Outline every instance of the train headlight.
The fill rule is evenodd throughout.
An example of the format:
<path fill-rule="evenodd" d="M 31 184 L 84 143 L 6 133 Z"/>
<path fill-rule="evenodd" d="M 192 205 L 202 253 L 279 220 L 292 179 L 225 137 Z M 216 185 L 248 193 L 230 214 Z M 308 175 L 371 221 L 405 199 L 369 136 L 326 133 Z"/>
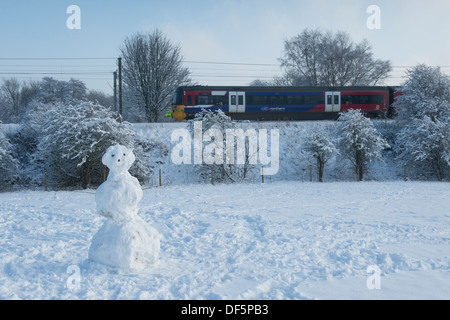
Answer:
<path fill-rule="evenodd" d="M 172 111 L 173 110 L 171 114 L 173 119 L 174 118 L 177 121 L 181 121 L 185 119 L 186 118 L 186 114 L 184 110 L 184 105 L 173 105 L 172 107 Z"/>

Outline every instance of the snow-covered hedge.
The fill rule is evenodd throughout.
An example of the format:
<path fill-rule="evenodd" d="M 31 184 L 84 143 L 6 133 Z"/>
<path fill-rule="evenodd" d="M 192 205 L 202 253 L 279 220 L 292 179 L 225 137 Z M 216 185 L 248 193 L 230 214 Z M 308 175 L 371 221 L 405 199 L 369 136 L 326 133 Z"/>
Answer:
<path fill-rule="evenodd" d="M 102 157 L 108 147 L 115 144 L 119 144 L 133 148 L 137 159 L 131 171 L 144 182 L 149 173 L 147 165 L 143 155 L 142 148 L 136 142 L 135 134 L 129 123 L 122 121 L 120 117 L 109 109 L 91 102 L 81 102 L 64 106 L 54 105 L 45 112 L 45 119 L 41 126 L 40 139 L 34 157 L 34 164 L 48 174 L 49 183 L 57 187 L 98 185 L 104 180 L 107 173 L 101 162 Z"/>
<path fill-rule="evenodd" d="M 280 156 L 279 171 L 275 176 L 265 176 L 265 182 L 288 180 L 295 181 L 309 181 L 312 173 L 312 181 L 319 181 L 319 164 L 316 157 L 322 149 L 326 161 L 323 167 L 322 180 L 326 182 L 339 181 L 354 181 L 358 180 L 353 163 L 346 157 L 339 139 L 341 132 L 339 122 L 332 121 L 306 122 L 269 122 L 255 123 L 235 122 L 232 126 L 244 129 L 251 128 L 279 129 L 280 135 Z M 49 175 L 49 184 L 56 182 L 53 187 L 58 187 L 66 178 L 69 183 L 64 185 L 81 186 L 81 169 L 76 164 L 88 162 L 83 157 L 93 142 L 96 135 L 100 135 L 101 126 L 94 121 L 87 121 L 85 124 L 71 128 L 68 122 L 64 127 L 67 132 L 65 145 L 61 142 L 63 138 L 55 136 L 41 141 L 39 150 L 33 151 L 31 138 L 22 136 L 24 129 L 12 137 L 10 147 L 16 150 L 15 154 L 20 155 L 22 151 L 30 154 L 20 156 L 21 167 L 19 172 L 20 184 L 24 187 L 43 186 L 45 171 Z M 149 187 L 158 185 L 161 177 L 161 185 L 210 183 L 210 168 L 202 168 L 197 165 L 177 165 L 172 162 L 171 155 L 174 145 L 171 141 L 171 135 L 174 130 L 181 128 L 189 130 L 189 123 L 156 123 L 154 124 L 128 124 L 128 136 L 134 136 L 134 148 L 140 153 L 141 165 L 146 170 L 139 173 L 132 170 L 133 175 L 137 176 L 143 184 Z M 373 160 L 364 173 L 364 180 L 375 180 L 380 181 L 404 179 L 404 162 L 397 159 L 396 149 L 398 145 L 397 136 L 399 125 L 395 120 L 371 120 L 375 130 L 392 147 L 381 150 L 382 160 Z M 408 179 L 434 180 L 435 176 L 410 165 L 407 165 Z M 69 163 L 73 171 L 72 175 L 67 177 L 58 170 L 44 163 L 61 163 L 62 150 L 67 148 L 64 169 Z M 246 177 L 238 181 L 256 183 L 261 183 L 260 165 L 252 165 L 248 170 Z M 91 168 L 92 187 L 98 185 L 103 174 L 100 167 Z M 82 128 L 91 130 L 92 138 L 82 139 L 76 143 L 70 142 Z M 112 140 L 106 140 L 102 143 L 96 142 L 94 147 L 103 144 L 105 148 Z M 49 150 L 59 150 L 59 157 Z M 220 175 L 216 173 L 215 182 L 219 182 Z M 28 148 L 16 143 L 29 143 Z M 104 151 L 98 148 L 97 157 Z M 111 122 L 104 119 L 99 123 Z M 76 154 L 74 145 L 79 146 Z M 120 127 L 120 121 L 114 124 Z M 61 179 L 54 181 L 50 178 Z M 43 147 L 48 144 L 49 149 Z M 63 130 L 62 125 L 58 130 Z M 234 181 L 224 180 L 229 183 Z M 54 127 L 58 127 L 56 121 Z"/>
<path fill-rule="evenodd" d="M 225 138 L 227 129 L 242 130 L 246 132 L 263 129 L 276 130 L 279 135 L 279 160 L 277 174 L 265 177 L 265 182 L 285 180 L 310 181 L 397 180 L 401 179 L 438 180 L 449 180 L 450 166 L 450 79 L 437 68 L 420 65 L 408 70 L 408 78 L 400 90 L 401 94 L 395 106 L 399 116 L 393 120 L 369 120 L 356 110 L 342 115 L 340 121 L 266 122 L 233 122 L 223 113 L 206 112 L 199 114 L 195 121 L 202 121 L 202 136 L 211 128 Z M 74 99 L 62 100 L 35 99 L 29 103 L 27 114 L 19 127 L 0 130 L 0 160 L 1 188 L 5 189 L 14 184 L 26 187 L 43 185 L 45 173 L 48 177 L 48 183 L 55 188 L 68 186 L 77 187 L 96 186 L 102 182 L 106 174 L 100 160 L 103 153 L 111 144 L 120 144 L 133 148 L 137 158 L 131 173 L 139 178 L 142 184 L 152 185 L 211 183 L 211 172 L 215 182 L 231 183 L 238 182 L 261 182 L 261 163 L 254 164 L 246 160 L 244 164 L 174 164 L 171 157 L 174 145 L 170 139 L 174 130 L 183 128 L 193 137 L 193 124 L 188 122 L 176 123 L 130 124 L 122 121 L 114 112 L 95 103 Z M 214 140 L 206 138 L 201 145 L 215 151 Z M 245 142 L 245 156 L 250 157 L 249 143 Z M 220 156 L 212 151 L 210 157 Z"/>

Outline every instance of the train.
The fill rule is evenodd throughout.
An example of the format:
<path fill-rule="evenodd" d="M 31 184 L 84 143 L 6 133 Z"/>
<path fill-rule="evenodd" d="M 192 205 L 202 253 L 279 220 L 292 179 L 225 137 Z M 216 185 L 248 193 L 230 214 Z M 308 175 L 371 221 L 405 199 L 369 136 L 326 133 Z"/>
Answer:
<path fill-rule="evenodd" d="M 194 118 L 197 113 L 203 110 L 215 111 L 220 110 L 235 120 L 252 120 L 265 121 L 288 120 L 328 120 L 337 119 L 340 113 L 352 109 L 359 109 L 369 117 L 391 117 L 395 112 L 393 104 L 398 94 L 397 87 L 381 86 L 314 87 L 264 87 L 244 86 L 240 87 L 228 86 L 184 86 L 178 88 L 175 92 L 171 109 L 168 115 L 178 121 Z"/>

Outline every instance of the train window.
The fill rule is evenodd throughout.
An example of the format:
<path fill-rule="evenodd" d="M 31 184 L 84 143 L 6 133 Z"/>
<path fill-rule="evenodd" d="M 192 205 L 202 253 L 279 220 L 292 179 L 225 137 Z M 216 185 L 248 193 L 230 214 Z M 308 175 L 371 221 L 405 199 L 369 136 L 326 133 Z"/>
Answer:
<path fill-rule="evenodd" d="M 384 96 L 382 95 L 373 95 L 369 96 L 369 104 L 384 104 Z"/>
<path fill-rule="evenodd" d="M 214 103 L 211 103 L 215 105 L 222 104 L 228 104 L 228 102 L 226 100 L 227 97 L 225 96 L 212 96 L 212 102 Z"/>
<path fill-rule="evenodd" d="M 231 105 L 236 105 L 236 95 L 231 95 L 231 103 L 230 101 Z"/>
<path fill-rule="evenodd" d="M 345 104 L 384 104 L 384 96 L 382 95 L 342 95 L 342 103 Z"/>
<path fill-rule="evenodd" d="M 332 103 L 332 95 L 327 95 L 327 105 L 331 105 Z"/>
<path fill-rule="evenodd" d="M 270 95 L 272 96 L 268 96 L 268 104 L 271 105 L 280 105 L 284 104 L 284 96 Z"/>
<path fill-rule="evenodd" d="M 268 104 L 268 96 L 260 96 L 259 99 L 260 97 L 261 104 Z"/>
<path fill-rule="evenodd" d="M 305 104 L 324 104 L 324 96 L 320 95 L 305 95 Z M 331 101 L 330 99 L 330 103 L 331 105 Z M 331 97 L 330 98 L 331 100 Z"/>
<path fill-rule="evenodd" d="M 294 105 L 317 104 L 324 104 L 324 96 L 320 95 L 246 95 L 246 104 L 249 105 Z"/>
<path fill-rule="evenodd" d="M 238 98 L 238 105 L 243 105 L 244 103 L 244 97 L 241 95 L 239 95 Z"/>
<path fill-rule="evenodd" d="M 209 103 L 209 97 L 207 96 L 197 95 L 195 101 L 196 99 L 196 105 L 208 105 Z"/>
<path fill-rule="evenodd" d="M 179 92 L 176 92 L 173 98 L 172 103 L 174 105 L 178 105 L 182 104 L 180 100 L 180 96 Z"/>
<path fill-rule="evenodd" d="M 262 105 L 266 104 L 267 96 L 260 95 L 257 95 L 253 96 L 248 96 L 246 97 L 247 101 L 247 104 L 252 105 Z"/>
<path fill-rule="evenodd" d="M 353 104 L 353 96 L 349 95 L 342 95 L 341 98 L 342 104 Z"/>
<path fill-rule="evenodd" d="M 186 97 L 186 99 L 187 97 L 186 102 L 187 100 L 186 105 L 190 106 L 193 105 L 192 101 L 192 97 L 191 95 L 187 95 Z"/>
<path fill-rule="evenodd" d="M 289 105 L 303 105 L 304 103 L 304 96 L 300 95 L 297 95 L 293 96 L 287 96 L 286 99 L 287 101 L 285 102 Z"/>
<path fill-rule="evenodd" d="M 279 96 L 278 97 L 280 106 L 281 105 L 286 105 L 287 103 L 287 96 L 283 95 Z"/>
<path fill-rule="evenodd" d="M 360 95 L 362 96 L 358 96 L 359 102 L 361 104 L 368 104 L 369 102 L 369 96 L 367 95 Z"/>

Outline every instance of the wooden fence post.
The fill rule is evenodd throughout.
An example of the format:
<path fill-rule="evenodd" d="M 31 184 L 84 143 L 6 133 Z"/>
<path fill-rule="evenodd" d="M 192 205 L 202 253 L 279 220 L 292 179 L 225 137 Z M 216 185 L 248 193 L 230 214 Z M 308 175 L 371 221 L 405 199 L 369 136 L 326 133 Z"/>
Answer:
<path fill-rule="evenodd" d="M 89 163 L 88 162 L 87 166 L 86 183 L 87 181 L 86 187 L 89 189 L 91 186 L 91 172 Z"/>
<path fill-rule="evenodd" d="M 313 178 L 312 177 L 312 165 L 310 165 L 310 181 L 311 183 Z"/>
<path fill-rule="evenodd" d="M 162 173 L 160 168 L 159 170 L 159 185 L 161 188 L 162 184 Z"/>
<path fill-rule="evenodd" d="M 214 177 L 213 170 L 213 166 L 211 166 L 211 184 L 214 185 Z"/>
<path fill-rule="evenodd" d="M 261 176 L 262 182 L 264 185 L 264 168 L 262 165 L 261 170 Z"/>
<path fill-rule="evenodd" d="M 47 192 L 48 191 L 47 186 L 47 172 L 45 172 L 44 181 L 45 191 Z"/>
<path fill-rule="evenodd" d="M 404 166 L 404 181 L 407 181 L 407 167 L 405 163 Z"/>

